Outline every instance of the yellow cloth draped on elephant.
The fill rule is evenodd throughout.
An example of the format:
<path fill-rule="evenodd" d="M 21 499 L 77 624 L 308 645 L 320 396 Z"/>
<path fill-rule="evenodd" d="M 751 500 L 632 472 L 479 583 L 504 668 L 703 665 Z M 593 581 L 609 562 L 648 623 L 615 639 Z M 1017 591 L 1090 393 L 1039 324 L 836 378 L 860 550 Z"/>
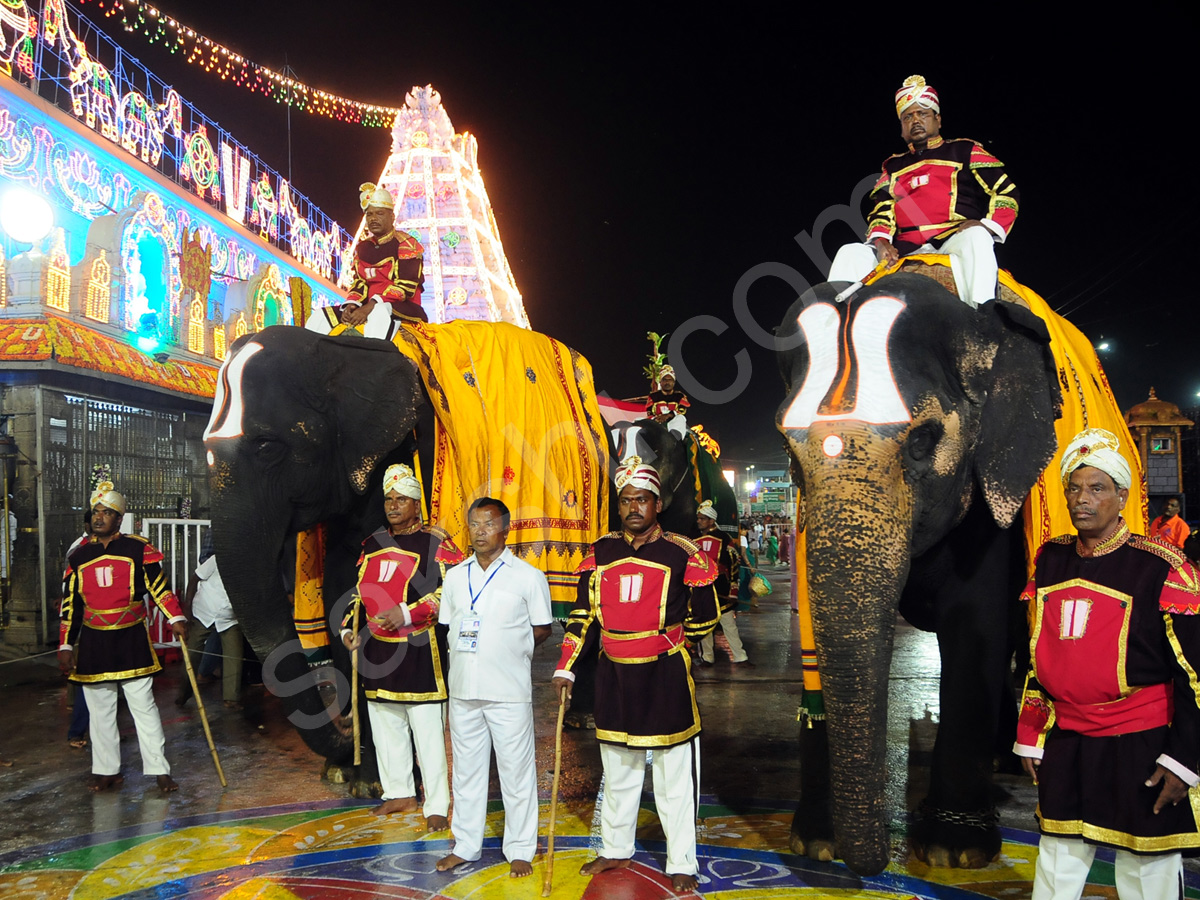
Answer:
<path fill-rule="evenodd" d="M 501 499 L 513 515 L 508 545 L 516 555 L 543 571 L 549 580 L 552 602 L 573 604 L 578 579 L 574 574 L 590 545 L 608 529 L 608 452 L 589 362 L 557 340 L 508 324 L 458 320 L 439 325 L 406 323 L 393 339 L 398 348 L 417 364 L 436 416 L 430 518 L 460 546 L 467 546 L 466 509 L 472 501 L 484 495 Z"/>

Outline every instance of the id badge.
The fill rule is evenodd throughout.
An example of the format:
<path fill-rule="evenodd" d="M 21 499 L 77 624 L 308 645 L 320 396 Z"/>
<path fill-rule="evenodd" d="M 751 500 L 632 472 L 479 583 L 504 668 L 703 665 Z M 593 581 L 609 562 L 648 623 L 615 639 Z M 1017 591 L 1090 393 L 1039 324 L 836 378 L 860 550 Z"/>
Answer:
<path fill-rule="evenodd" d="M 466 618 L 461 621 L 457 640 L 456 651 L 461 652 L 467 652 L 472 653 L 477 652 L 481 620 L 477 618 Z"/>

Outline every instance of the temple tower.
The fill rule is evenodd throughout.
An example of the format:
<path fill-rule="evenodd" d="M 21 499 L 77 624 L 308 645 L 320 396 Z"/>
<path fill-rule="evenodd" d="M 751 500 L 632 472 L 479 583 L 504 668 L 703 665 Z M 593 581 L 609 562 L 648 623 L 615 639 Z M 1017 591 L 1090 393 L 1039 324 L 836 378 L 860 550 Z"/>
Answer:
<path fill-rule="evenodd" d="M 423 306 L 431 322 L 440 323 L 458 319 L 508 322 L 526 328 L 531 327 L 507 260 L 477 160 L 478 144 L 473 134 L 456 132 L 436 90 L 429 86 L 412 88 L 393 125 L 391 154 L 377 183 L 394 195 L 398 229 L 412 234 L 425 247 Z"/>

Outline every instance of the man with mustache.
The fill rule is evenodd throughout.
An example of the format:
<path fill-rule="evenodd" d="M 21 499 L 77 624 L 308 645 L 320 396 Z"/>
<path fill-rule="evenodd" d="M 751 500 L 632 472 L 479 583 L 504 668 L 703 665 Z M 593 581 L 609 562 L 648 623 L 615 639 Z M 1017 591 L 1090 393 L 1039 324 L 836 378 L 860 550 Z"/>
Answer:
<path fill-rule="evenodd" d="M 869 201 L 871 209 L 865 243 L 844 245 L 835 257 L 828 276 L 830 282 L 857 282 L 869 275 L 879 262 L 893 263 L 900 257 L 915 253 L 948 253 L 959 297 L 973 307 L 994 298 L 998 273 L 993 244 L 1005 242 L 1018 214 L 1018 191 L 999 160 L 974 140 L 942 138 L 938 93 L 919 75 L 909 76 L 894 97 L 907 152 L 887 158 Z"/>
<path fill-rule="evenodd" d="M 1200 588 L 1194 568 L 1175 548 L 1130 532 L 1121 514 L 1134 474 L 1113 433 L 1093 428 L 1079 433 L 1062 453 L 1061 474 L 1068 510 L 1077 533 L 1051 539 L 1039 550 L 1034 575 L 1021 597 L 1030 606 L 1031 652 L 1014 749 L 1038 787 L 1041 833 L 1032 900 L 1079 900 L 1098 844 L 1115 849 L 1116 891 L 1121 898 L 1182 897 L 1182 851 L 1200 851 L 1195 809 L 1200 805 L 1200 619 Z"/>
<path fill-rule="evenodd" d="M 656 521 L 661 507 L 658 472 L 633 455 L 616 472 L 622 530 L 597 540 L 579 569 L 578 599 L 571 613 L 553 683 L 561 698 L 569 698 L 576 663 L 599 639 L 602 651 L 596 669 L 595 721 L 605 778 L 601 823 L 602 848 L 600 857 L 582 866 L 580 873 L 588 876 L 627 867 L 634 852 L 635 833 L 648 749 L 653 749 L 653 781 L 656 806 L 667 841 L 667 872 L 677 893 L 694 890 L 698 884 L 695 820 L 698 813 L 700 724 L 687 647 L 714 628 L 719 616 L 714 584 L 719 572 L 707 555 L 688 539 L 663 531 Z"/>

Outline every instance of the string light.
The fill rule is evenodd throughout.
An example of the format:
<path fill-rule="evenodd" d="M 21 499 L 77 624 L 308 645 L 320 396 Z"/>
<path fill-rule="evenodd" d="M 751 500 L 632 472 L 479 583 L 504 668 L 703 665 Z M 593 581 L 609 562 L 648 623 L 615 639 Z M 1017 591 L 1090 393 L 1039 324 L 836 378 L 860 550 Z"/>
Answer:
<path fill-rule="evenodd" d="M 368 127 L 391 127 L 399 108 L 366 103 L 317 89 L 252 61 L 203 35 L 141 0 L 79 0 L 80 4 L 93 3 L 104 12 L 105 18 L 119 19 L 126 32 L 142 34 L 151 45 L 163 44 L 170 53 L 182 55 L 187 62 L 238 86 L 301 111 Z"/>

